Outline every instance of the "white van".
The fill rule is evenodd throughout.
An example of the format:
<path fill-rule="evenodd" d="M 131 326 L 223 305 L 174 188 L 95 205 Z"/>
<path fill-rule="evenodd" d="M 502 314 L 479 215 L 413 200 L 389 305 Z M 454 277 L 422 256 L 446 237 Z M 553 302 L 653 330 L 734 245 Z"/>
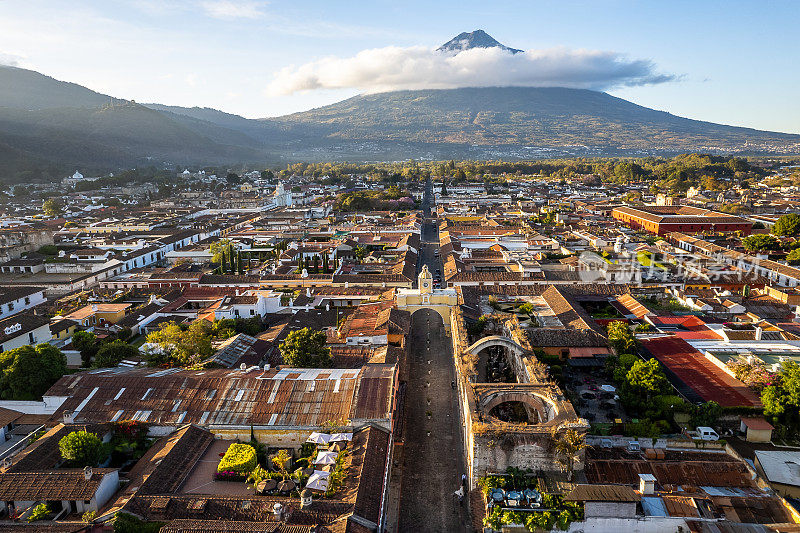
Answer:
<path fill-rule="evenodd" d="M 719 436 L 717 432 L 713 428 L 709 427 L 697 427 L 697 430 L 696 430 L 698 438 L 705 441 L 715 441 L 719 440 Z"/>

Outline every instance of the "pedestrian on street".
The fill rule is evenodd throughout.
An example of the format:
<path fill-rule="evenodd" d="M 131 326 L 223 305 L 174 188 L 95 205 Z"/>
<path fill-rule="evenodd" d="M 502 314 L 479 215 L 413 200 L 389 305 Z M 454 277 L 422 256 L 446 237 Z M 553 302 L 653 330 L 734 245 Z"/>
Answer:
<path fill-rule="evenodd" d="M 460 502 L 462 502 L 465 492 L 463 487 L 458 487 L 460 488 L 453 493 L 457 496 L 458 496 L 459 503 Z"/>
<path fill-rule="evenodd" d="M 467 477 L 465 473 L 462 473 L 461 479 L 462 485 L 462 486 L 466 487 L 467 479 Z"/>

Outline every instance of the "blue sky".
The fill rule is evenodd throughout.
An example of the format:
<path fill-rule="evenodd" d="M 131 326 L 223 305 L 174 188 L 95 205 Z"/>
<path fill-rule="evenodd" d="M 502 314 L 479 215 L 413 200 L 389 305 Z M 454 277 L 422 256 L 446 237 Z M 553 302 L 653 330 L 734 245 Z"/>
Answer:
<path fill-rule="evenodd" d="M 552 50 L 564 51 L 576 67 L 562 76 L 580 76 L 581 68 L 604 69 L 612 62 L 649 62 L 652 73 L 673 76 L 671 81 L 630 86 L 608 82 L 599 88 L 642 105 L 693 118 L 762 129 L 800 133 L 800 40 L 796 36 L 800 2 L 678 1 L 470 1 L 335 1 L 181 0 L 81 1 L 0 0 L 0 62 L 11 63 L 123 98 L 177 105 L 213 107 L 250 117 L 274 116 L 331 103 L 371 88 L 364 74 L 392 68 L 392 62 L 427 52 L 460 32 L 481 28 L 506 45 L 527 50 L 540 50 L 553 63 Z M 474 72 L 483 79 L 504 79 L 505 62 L 496 70 Z M 302 90 L 312 77 L 318 89 Z M 604 54 L 605 62 L 593 62 L 594 54 Z M 525 68 L 538 69 L 541 63 L 532 63 Z M 456 83 L 469 83 L 469 77 Z"/>

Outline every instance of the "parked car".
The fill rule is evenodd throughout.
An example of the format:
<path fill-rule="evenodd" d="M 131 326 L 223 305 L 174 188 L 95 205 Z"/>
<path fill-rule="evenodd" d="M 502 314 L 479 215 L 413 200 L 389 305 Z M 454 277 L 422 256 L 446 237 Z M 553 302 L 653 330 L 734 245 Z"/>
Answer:
<path fill-rule="evenodd" d="M 696 432 L 699 439 L 706 441 L 715 441 L 719 440 L 719 435 L 713 428 L 701 426 L 697 428 Z"/>

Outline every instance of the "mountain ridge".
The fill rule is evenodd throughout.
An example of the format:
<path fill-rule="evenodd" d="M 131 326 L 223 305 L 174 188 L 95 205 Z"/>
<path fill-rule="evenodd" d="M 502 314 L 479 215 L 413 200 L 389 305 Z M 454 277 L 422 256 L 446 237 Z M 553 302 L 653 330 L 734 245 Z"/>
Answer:
<path fill-rule="evenodd" d="M 12 67 L 0 68 L 0 179 L 16 176 L 23 169 L 65 166 L 108 170 L 141 165 L 197 165 L 280 164 L 300 160 L 337 160 L 362 161 L 418 158 L 511 159 L 581 155 L 654 155 L 701 151 L 716 153 L 800 153 L 800 135 L 756 130 L 689 119 L 648 108 L 601 92 L 566 88 L 495 87 L 401 91 L 359 95 L 332 104 L 297 113 L 265 119 L 250 119 L 211 108 L 140 104 L 104 95 L 73 83 L 63 82 L 33 71 Z"/>
<path fill-rule="evenodd" d="M 434 133 L 434 142 L 461 142 L 483 144 L 536 144 L 544 146 L 556 146 L 566 144 L 588 144 L 598 146 L 624 145 L 636 149 L 646 148 L 654 129 L 662 128 L 668 134 L 690 133 L 696 136 L 693 141 L 680 143 L 673 139 L 664 148 L 679 150 L 690 149 L 692 143 L 708 146 L 714 143 L 711 133 L 728 137 L 728 144 L 746 142 L 745 136 L 750 135 L 760 140 L 771 139 L 778 142 L 800 140 L 800 135 L 775 132 L 766 132 L 750 128 L 723 125 L 680 117 L 664 111 L 654 110 L 602 92 L 570 88 L 490 87 L 474 88 L 411 90 L 359 95 L 327 106 L 271 119 L 284 124 L 313 123 L 326 128 L 339 138 L 361 139 L 369 132 L 371 137 L 410 141 L 420 141 Z M 625 120 L 638 129 L 640 133 L 619 131 Z M 604 135 L 597 122 L 601 118 L 610 131 Z M 592 138 L 580 139 L 581 130 L 592 134 Z M 413 125 L 420 132 L 414 136 L 409 130 Z M 476 132 L 472 137 L 468 134 L 470 130 Z M 333 126 L 342 127 L 334 132 Z"/>

